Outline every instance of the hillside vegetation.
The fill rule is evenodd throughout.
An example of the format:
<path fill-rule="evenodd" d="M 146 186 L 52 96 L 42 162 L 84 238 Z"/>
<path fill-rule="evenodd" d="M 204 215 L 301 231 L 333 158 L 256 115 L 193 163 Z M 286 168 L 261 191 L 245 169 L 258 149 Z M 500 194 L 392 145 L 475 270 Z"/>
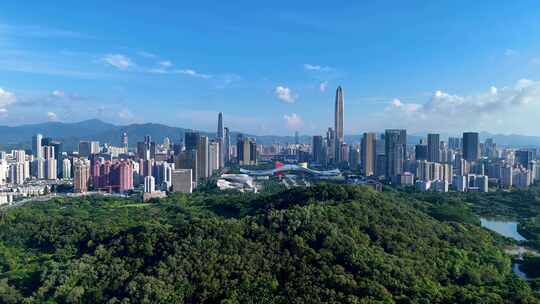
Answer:
<path fill-rule="evenodd" d="M 0 303 L 350 303 L 539 303 L 527 283 L 511 273 L 511 261 L 502 251 L 491 234 L 474 224 L 436 219 L 394 195 L 382 194 L 359 186 L 319 185 L 311 188 L 289 190 L 271 194 L 199 193 L 190 196 L 178 195 L 148 204 L 135 204 L 130 200 L 94 197 L 70 199 L 31 204 L 10 210 L 2 215 L 0 225 Z"/>

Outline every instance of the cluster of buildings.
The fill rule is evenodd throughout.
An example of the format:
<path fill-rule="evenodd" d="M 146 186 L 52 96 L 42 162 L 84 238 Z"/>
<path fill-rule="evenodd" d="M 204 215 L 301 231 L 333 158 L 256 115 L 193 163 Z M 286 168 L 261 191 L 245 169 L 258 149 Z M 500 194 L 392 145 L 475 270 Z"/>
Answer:
<path fill-rule="evenodd" d="M 289 163 L 309 163 L 310 167 L 324 170 L 338 168 L 353 175 L 360 174 L 364 180 L 376 180 L 395 185 L 413 186 L 422 191 L 430 190 L 444 192 L 449 190 L 487 192 L 489 185 L 505 189 L 516 188 L 526 188 L 536 181 L 540 180 L 540 150 L 531 148 L 518 149 L 507 147 L 498 147 L 492 138 L 481 142 L 478 132 L 466 132 L 458 137 L 449 137 L 447 141 L 442 140 L 440 134 L 428 134 L 417 143 L 409 143 L 406 129 L 387 129 L 383 134 L 370 132 L 364 133 L 359 141 L 350 144 L 345 142 L 343 132 L 343 118 L 344 104 L 342 87 L 338 87 L 336 92 L 334 128 L 329 128 L 325 135 L 314 135 L 310 143 L 300 143 L 298 133 L 295 134 L 295 144 L 274 144 L 261 147 L 261 158 Z"/>
<path fill-rule="evenodd" d="M 80 141 L 76 151 L 64 151 L 62 142 L 37 134 L 32 137 L 32 150 L 13 150 L 9 153 L 0 151 L 0 193 L 24 192 L 34 195 L 44 194 L 52 189 L 51 185 L 62 184 L 71 185 L 74 193 L 101 192 L 127 194 L 137 191 L 142 193 L 145 199 L 164 196 L 168 192 L 178 192 L 191 193 L 197 185 L 209 179 L 212 175 L 221 171 L 227 163 L 236 163 L 243 165 L 256 165 L 258 149 L 255 139 L 238 134 L 236 145 L 231 144 L 229 129 L 223 126 L 223 114 L 218 114 L 218 129 L 215 136 L 210 137 L 196 132 L 185 132 L 183 141 L 174 144 L 168 137 L 164 138 L 163 143 L 157 143 L 149 136 L 145 136 L 143 140 L 137 143 L 135 149 L 130 149 L 126 131 L 121 134 L 120 146 L 109 144 L 101 144 L 97 141 Z M 0 195 L 0 202 L 12 202 L 13 196 Z M 36 191 L 36 184 L 41 186 L 42 191 Z"/>
<path fill-rule="evenodd" d="M 481 143 L 478 132 L 465 132 L 459 137 L 449 137 L 447 141 L 441 140 L 441 134 L 428 134 L 417 143 L 409 143 L 406 129 L 389 129 L 382 133 L 365 132 L 357 142 L 346 143 L 344 133 L 344 99 L 342 87 L 337 87 L 334 106 L 334 125 L 327 130 L 326 134 L 313 136 L 310 143 L 300 143 L 299 133 L 295 133 L 294 144 L 275 143 L 262 145 L 250 137 L 237 133 L 235 144 L 231 142 L 231 133 L 228 128 L 223 126 L 223 114 L 219 112 L 217 132 L 210 136 L 193 131 L 185 132 L 182 140 L 175 142 L 166 137 L 162 143 L 157 143 L 148 135 L 134 145 L 135 149 L 130 148 L 126 131 L 121 134 L 120 145 L 101 144 L 97 141 L 85 140 L 79 142 L 77 151 L 64 151 L 63 142 L 38 134 L 32 137 L 32 150 L 13 150 L 9 152 L 0 152 L 0 203 L 12 199 L 4 193 L 20 193 L 24 195 L 40 195 L 50 191 L 57 185 L 72 184 L 73 192 L 84 193 L 91 191 L 126 194 L 139 191 L 147 199 L 164 196 L 167 192 L 179 192 L 190 193 L 202 182 L 208 181 L 213 175 L 219 188 L 246 191 L 256 191 L 253 181 L 263 175 L 281 175 L 289 173 L 314 176 L 319 178 L 332 179 L 346 175 L 356 177 L 350 181 L 374 184 L 384 182 L 395 185 L 413 186 L 420 190 L 445 192 L 449 190 L 487 192 L 490 186 L 504 188 L 525 188 L 540 179 L 540 151 L 535 149 L 500 147 L 490 138 Z M 242 174 L 225 174 L 224 167 L 233 164 L 243 167 Z M 269 170 L 256 171 L 256 166 L 261 162 L 281 164 Z"/>

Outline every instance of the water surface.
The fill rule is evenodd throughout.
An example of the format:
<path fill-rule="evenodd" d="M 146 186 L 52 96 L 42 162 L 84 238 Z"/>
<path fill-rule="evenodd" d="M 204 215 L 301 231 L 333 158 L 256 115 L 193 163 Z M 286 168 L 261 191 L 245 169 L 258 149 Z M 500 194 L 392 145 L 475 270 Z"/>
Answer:
<path fill-rule="evenodd" d="M 518 232 L 517 227 L 518 223 L 515 221 L 507 221 L 493 220 L 481 218 L 481 226 L 488 229 L 498 233 L 506 237 L 511 238 L 517 241 L 522 241 L 527 240 Z"/>

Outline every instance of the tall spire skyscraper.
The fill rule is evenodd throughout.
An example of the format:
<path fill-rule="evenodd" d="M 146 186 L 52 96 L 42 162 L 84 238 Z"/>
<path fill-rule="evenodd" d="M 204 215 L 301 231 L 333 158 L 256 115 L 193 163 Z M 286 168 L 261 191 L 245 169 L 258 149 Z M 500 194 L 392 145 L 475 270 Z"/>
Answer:
<path fill-rule="evenodd" d="M 223 139 L 224 136 L 223 131 L 223 116 L 222 112 L 219 112 L 218 117 L 218 121 L 217 138 L 219 139 Z"/>
<path fill-rule="evenodd" d="M 339 164 L 342 160 L 341 147 L 344 142 L 344 123 L 343 119 L 344 113 L 344 107 L 343 94 L 341 86 L 338 86 L 336 91 L 335 108 L 335 125 L 334 129 L 335 135 L 335 161 Z"/>

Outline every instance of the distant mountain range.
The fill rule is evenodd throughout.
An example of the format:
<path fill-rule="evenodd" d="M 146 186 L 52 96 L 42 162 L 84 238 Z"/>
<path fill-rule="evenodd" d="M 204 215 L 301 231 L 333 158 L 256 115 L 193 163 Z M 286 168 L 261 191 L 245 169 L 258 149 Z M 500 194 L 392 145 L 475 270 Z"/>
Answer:
<path fill-rule="evenodd" d="M 121 126 L 107 123 L 97 119 L 93 119 L 74 123 L 51 122 L 16 126 L 12 127 L 6 126 L 0 126 L 0 145 L 3 149 L 22 148 L 27 149 L 31 147 L 31 139 L 34 134 L 40 133 L 47 137 L 63 141 L 66 150 L 76 150 L 79 140 L 94 140 L 104 143 L 119 145 L 122 132 L 127 132 L 130 146 L 134 147 L 137 141 L 142 141 L 145 135 L 149 135 L 157 142 L 161 143 L 165 137 L 169 137 L 173 142 L 178 142 L 184 138 L 184 133 L 190 129 L 169 126 L 153 123 L 133 124 Z M 499 135 L 484 132 L 480 133 L 481 140 L 492 137 L 496 143 L 503 146 L 530 147 L 540 147 L 540 137 L 519 135 Z M 294 143 L 294 136 L 275 136 L 271 135 L 259 136 L 247 134 L 257 139 L 259 143 L 265 144 L 276 143 Z M 359 143 L 362 135 L 348 135 L 344 137 L 348 143 Z M 415 134 L 407 136 L 409 144 L 417 143 L 424 136 Z M 311 143 L 311 136 L 304 135 L 299 138 L 301 143 Z M 199 131 L 201 134 L 213 137 L 215 133 Z M 239 132 L 232 132 L 231 137 L 234 141 Z"/>

